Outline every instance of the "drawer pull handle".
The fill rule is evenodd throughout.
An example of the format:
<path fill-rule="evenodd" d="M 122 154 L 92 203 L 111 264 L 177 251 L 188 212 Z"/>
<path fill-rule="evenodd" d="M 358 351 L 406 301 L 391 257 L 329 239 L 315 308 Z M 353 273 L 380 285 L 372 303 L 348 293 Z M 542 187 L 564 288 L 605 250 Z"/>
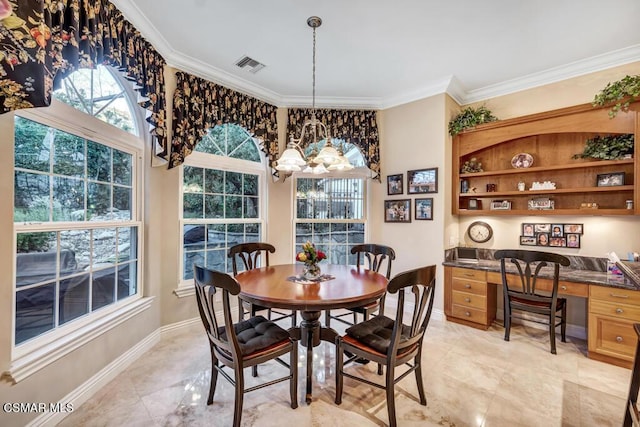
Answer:
<path fill-rule="evenodd" d="M 471 287 L 471 285 L 470 284 L 466 284 L 465 287 L 466 289 L 470 289 Z"/>
<path fill-rule="evenodd" d="M 563 285 L 562 287 L 561 285 L 561 290 L 567 291 L 565 290 L 567 290 L 567 286 Z"/>
<path fill-rule="evenodd" d="M 621 314 L 625 311 L 623 309 L 619 308 L 617 308 L 616 311 L 617 314 Z"/>
<path fill-rule="evenodd" d="M 618 294 L 610 293 L 610 296 L 616 298 L 622 298 L 626 299 L 630 297 L 628 295 L 624 295 Z"/>
<path fill-rule="evenodd" d="M 472 273 L 464 273 L 464 276 L 469 277 L 474 277 L 474 274 Z"/>
<path fill-rule="evenodd" d="M 616 339 L 616 340 L 618 343 L 622 343 L 623 342 L 623 338 L 621 336 L 617 336 Z"/>
<path fill-rule="evenodd" d="M 465 302 L 469 303 L 470 301 L 471 303 L 471 299 L 469 298 L 465 298 Z"/>
<path fill-rule="evenodd" d="M 467 311 L 466 313 L 465 311 L 465 316 L 470 317 L 471 315 L 471 313 Z"/>

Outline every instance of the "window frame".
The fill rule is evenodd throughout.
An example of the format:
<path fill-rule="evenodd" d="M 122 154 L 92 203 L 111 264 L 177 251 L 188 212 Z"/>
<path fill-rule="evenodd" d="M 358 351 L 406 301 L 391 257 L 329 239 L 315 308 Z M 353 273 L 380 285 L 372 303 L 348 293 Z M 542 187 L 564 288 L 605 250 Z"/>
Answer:
<path fill-rule="evenodd" d="M 143 135 L 135 135 L 87 114 L 55 99 L 48 108 L 18 110 L 15 115 L 113 148 L 132 155 L 132 185 L 131 220 L 95 222 L 89 221 L 52 221 L 32 223 L 28 222 L 13 223 L 12 232 L 13 262 L 12 260 L 11 354 L 12 366 L 6 373 L 14 381 L 19 381 L 78 348 L 87 342 L 151 307 L 153 298 L 144 298 L 144 228 L 143 224 L 144 174 L 145 143 L 150 139 L 147 132 L 141 132 L 143 115 L 138 108 L 131 108 L 131 96 L 136 92 L 121 78 L 116 80 L 122 85 L 128 99 L 133 120 L 136 124 L 136 130 Z M 137 263 L 136 274 L 137 286 L 136 293 L 124 299 L 98 309 L 19 344 L 15 345 L 16 287 L 16 246 L 18 233 L 26 231 L 54 231 L 76 229 L 90 229 L 102 227 L 137 227 Z M 11 125 L 12 132 L 11 142 L 15 147 L 15 118 Z M 16 162 L 11 160 L 13 177 Z"/>
<path fill-rule="evenodd" d="M 266 157 L 255 137 L 251 137 L 260 156 L 260 162 L 241 159 L 194 151 L 187 157 L 179 168 L 179 199 L 178 203 L 179 235 L 180 246 L 178 251 L 179 263 L 177 282 L 178 286 L 173 293 L 180 298 L 187 297 L 195 294 L 194 283 L 193 279 L 184 279 L 184 247 L 182 243 L 184 239 L 183 231 L 186 223 L 206 224 L 227 223 L 231 220 L 237 223 L 260 223 L 261 241 L 267 240 L 266 220 L 268 193 L 267 177 L 270 175 Z M 183 206 L 184 196 L 183 189 L 184 177 L 184 166 L 188 166 L 249 174 L 254 174 L 258 176 L 258 195 L 260 200 L 257 218 L 233 218 L 207 219 L 183 218 Z"/>

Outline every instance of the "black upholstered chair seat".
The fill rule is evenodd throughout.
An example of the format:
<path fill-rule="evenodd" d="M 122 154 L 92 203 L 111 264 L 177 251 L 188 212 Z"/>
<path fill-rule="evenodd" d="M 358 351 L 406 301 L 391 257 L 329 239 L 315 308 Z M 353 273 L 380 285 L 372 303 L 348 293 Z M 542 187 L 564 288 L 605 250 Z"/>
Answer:
<path fill-rule="evenodd" d="M 384 316 L 378 315 L 368 320 L 359 323 L 346 329 L 346 335 L 356 339 L 359 342 L 368 346 L 381 353 L 386 353 L 390 345 L 394 326 L 394 320 Z M 400 340 L 400 344 L 406 341 L 410 335 L 410 328 L 403 324 Z"/>
<path fill-rule="evenodd" d="M 245 356 L 270 347 L 282 342 L 286 344 L 289 340 L 290 336 L 288 332 L 273 322 L 268 320 L 262 316 L 257 316 L 234 324 L 234 327 L 242 355 Z M 228 340 L 226 335 L 225 326 L 220 326 L 219 331 L 220 335 L 223 340 Z"/>

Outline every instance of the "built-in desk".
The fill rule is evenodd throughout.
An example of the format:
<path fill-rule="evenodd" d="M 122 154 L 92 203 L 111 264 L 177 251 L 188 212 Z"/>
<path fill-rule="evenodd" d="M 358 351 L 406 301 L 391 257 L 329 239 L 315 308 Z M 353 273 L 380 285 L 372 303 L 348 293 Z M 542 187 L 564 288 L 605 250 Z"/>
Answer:
<path fill-rule="evenodd" d="M 578 268 L 573 264 L 568 268 L 560 268 L 559 294 L 584 298 L 588 298 L 588 354 L 590 358 L 625 367 L 630 367 L 633 361 L 637 338 L 633 329 L 633 324 L 640 321 L 640 289 L 621 276 L 612 276 L 603 271 Z M 445 288 L 444 303 L 447 320 L 486 330 L 495 321 L 496 313 L 497 286 L 501 286 L 500 262 L 492 259 L 481 260 L 477 263 L 465 263 L 454 261 L 445 261 Z M 551 269 L 543 270 L 537 285 L 538 289 L 552 290 Z"/>

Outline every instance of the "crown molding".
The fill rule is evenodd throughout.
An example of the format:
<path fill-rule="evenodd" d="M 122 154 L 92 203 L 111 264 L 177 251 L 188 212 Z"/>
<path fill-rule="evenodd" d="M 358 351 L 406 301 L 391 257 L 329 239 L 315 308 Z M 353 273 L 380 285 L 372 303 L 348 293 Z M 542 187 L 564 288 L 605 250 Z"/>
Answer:
<path fill-rule="evenodd" d="M 452 75 L 440 80 L 441 81 L 432 82 L 427 86 L 414 90 L 406 92 L 403 94 L 386 98 L 382 101 L 381 109 L 386 109 L 405 104 L 439 94 L 445 93 L 453 80 Z"/>
<path fill-rule="evenodd" d="M 640 44 L 632 46 L 582 60 L 577 61 L 543 71 L 474 90 L 468 91 L 462 99 L 462 103 L 457 101 L 460 105 L 464 105 L 533 88 L 579 76 L 638 61 L 640 61 Z"/>
<path fill-rule="evenodd" d="M 318 108 L 351 109 L 382 109 L 382 100 L 379 98 L 357 98 L 335 97 L 316 97 L 315 103 Z M 308 96 L 289 96 L 282 98 L 283 106 L 295 108 L 311 108 L 312 104 L 312 97 Z"/>

